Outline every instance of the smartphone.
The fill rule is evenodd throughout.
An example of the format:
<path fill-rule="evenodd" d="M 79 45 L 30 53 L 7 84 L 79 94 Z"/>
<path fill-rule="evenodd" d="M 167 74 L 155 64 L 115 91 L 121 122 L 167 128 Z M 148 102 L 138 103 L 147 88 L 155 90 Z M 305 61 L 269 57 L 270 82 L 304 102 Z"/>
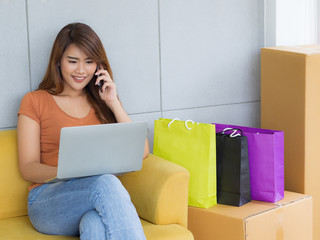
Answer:
<path fill-rule="evenodd" d="M 104 80 L 100 80 L 98 84 L 97 85 L 99 88 L 101 93 L 103 93 L 102 87 L 104 83 Z M 100 76 L 103 74 L 98 75 Z"/>
<path fill-rule="evenodd" d="M 96 85 L 98 86 L 101 93 L 103 92 L 102 87 L 104 83 L 104 80 L 100 80 L 98 84 Z M 100 69 L 99 66 L 98 66 L 96 70 L 96 72 Z M 96 77 L 99 77 L 103 74 L 100 74 Z"/>

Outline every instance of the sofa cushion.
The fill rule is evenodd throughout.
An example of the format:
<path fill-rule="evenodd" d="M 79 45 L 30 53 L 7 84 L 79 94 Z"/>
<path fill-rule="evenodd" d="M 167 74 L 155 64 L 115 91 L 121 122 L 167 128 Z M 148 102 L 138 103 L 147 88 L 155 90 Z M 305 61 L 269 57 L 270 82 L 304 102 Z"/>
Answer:
<path fill-rule="evenodd" d="M 189 172 L 184 168 L 176 164 L 161 158 L 150 153 L 149 156 L 144 159 L 141 171 L 134 172 L 120 176 L 119 177 L 123 185 L 128 191 L 140 217 L 154 224 L 167 225 L 176 223 L 184 227 L 187 227 L 187 218 L 188 192 Z"/>
<path fill-rule="evenodd" d="M 0 176 L 0 206 L 2 206 L 0 209 L 0 219 L 12 217 L 22 216 L 27 214 L 27 203 L 28 187 L 30 183 L 26 181 L 21 177 L 18 166 L 17 147 L 17 137 L 16 130 L 7 130 L 5 131 L 0 131 L 0 169 L 2 170 Z"/>
<path fill-rule="evenodd" d="M 30 221 L 28 216 L 24 216 L 22 217 L 18 217 L 5 219 L 1 219 L 0 222 L 0 239 L 22 240 L 42 240 L 46 239 L 59 240 L 76 240 L 80 239 L 76 237 L 56 236 L 53 236 L 42 234 L 35 230 L 32 225 Z"/>
<path fill-rule="evenodd" d="M 190 231 L 183 227 L 177 224 L 161 225 L 155 225 L 147 221 L 141 219 L 141 221 L 145 235 L 147 240 L 149 239 L 156 240 L 194 240 L 193 235 Z"/>

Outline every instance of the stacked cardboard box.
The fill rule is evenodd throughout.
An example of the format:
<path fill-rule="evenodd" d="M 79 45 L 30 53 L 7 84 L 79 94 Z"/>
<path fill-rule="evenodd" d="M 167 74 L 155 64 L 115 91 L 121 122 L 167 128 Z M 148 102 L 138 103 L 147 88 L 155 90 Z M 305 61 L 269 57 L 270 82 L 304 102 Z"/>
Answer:
<path fill-rule="evenodd" d="M 285 191 L 285 198 L 277 203 L 270 203 L 258 201 L 252 201 L 240 207 L 236 207 L 219 204 L 207 209 L 193 207 L 189 207 L 188 226 L 189 230 L 194 234 L 195 240 L 303 240 L 312 240 L 312 197 L 302 194 Z"/>
<path fill-rule="evenodd" d="M 312 195 L 314 203 L 313 222 L 314 240 L 320 240 L 320 192 L 320 142 L 319 138 L 320 134 L 320 45 L 310 45 L 308 46 L 282 47 L 266 48 L 262 49 L 261 54 L 261 127 L 264 128 L 283 130 L 285 137 L 285 189 L 291 191 Z"/>

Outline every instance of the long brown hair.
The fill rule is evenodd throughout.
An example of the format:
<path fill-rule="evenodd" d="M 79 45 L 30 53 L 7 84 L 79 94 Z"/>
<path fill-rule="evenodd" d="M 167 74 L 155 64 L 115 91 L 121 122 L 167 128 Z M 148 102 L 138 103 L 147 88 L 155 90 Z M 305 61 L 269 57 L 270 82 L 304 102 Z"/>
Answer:
<path fill-rule="evenodd" d="M 73 23 L 65 26 L 58 34 L 54 42 L 51 53 L 46 73 L 42 81 L 39 85 L 38 90 L 45 90 L 53 95 L 59 95 L 64 89 L 63 80 L 60 68 L 60 62 L 64 52 L 70 44 L 74 44 L 78 47 L 90 58 L 99 65 L 102 65 L 104 69 L 106 69 L 113 80 L 113 75 L 105 50 L 101 41 L 97 34 L 87 25 L 82 23 Z M 95 85 L 95 81 L 91 80 L 85 88 L 85 92 L 90 103 L 94 109 L 98 118 L 101 123 L 112 123 L 116 122 L 114 114 L 100 97 L 98 92 L 99 88 Z"/>

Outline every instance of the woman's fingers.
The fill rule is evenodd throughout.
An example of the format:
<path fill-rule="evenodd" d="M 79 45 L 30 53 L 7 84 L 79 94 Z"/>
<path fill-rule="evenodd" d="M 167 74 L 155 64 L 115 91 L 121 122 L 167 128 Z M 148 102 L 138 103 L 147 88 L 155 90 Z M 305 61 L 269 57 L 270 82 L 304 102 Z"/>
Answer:
<path fill-rule="evenodd" d="M 107 70 L 101 69 L 99 70 L 94 74 L 97 75 L 96 84 L 95 82 L 96 86 L 99 82 L 99 81 L 104 80 L 111 79 L 109 80 L 113 81 L 110 76 Z"/>
<path fill-rule="evenodd" d="M 115 85 L 113 81 L 109 79 L 105 81 L 104 82 L 104 83 L 102 87 L 103 91 L 104 92 L 107 88 L 112 89 L 116 88 L 115 87 Z"/>

